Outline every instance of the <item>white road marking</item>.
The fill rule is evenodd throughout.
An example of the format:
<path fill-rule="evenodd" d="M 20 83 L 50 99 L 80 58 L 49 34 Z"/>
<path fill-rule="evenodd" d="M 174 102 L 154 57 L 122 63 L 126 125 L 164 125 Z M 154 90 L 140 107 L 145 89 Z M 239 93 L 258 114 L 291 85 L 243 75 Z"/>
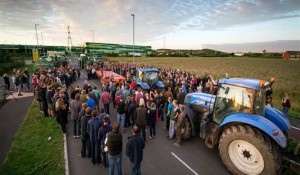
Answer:
<path fill-rule="evenodd" d="M 66 134 L 63 134 L 64 146 L 64 154 L 65 168 L 65 175 L 69 175 L 70 174 L 69 167 L 69 163 L 68 159 L 69 161 L 68 157 L 67 144 L 67 138 Z"/>
<path fill-rule="evenodd" d="M 296 130 L 300 131 L 300 128 L 299 128 L 292 126 L 290 127 Z"/>
<path fill-rule="evenodd" d="M 196 175 L 197 175 L 199 174 L 190 167 L 182 160 L 174 153 L 172 151 L 172 155 L 178 160 L 191 171 Z"/>
<path fill-rule="evenodd" d="M 84 73 L 81 71 L 80 71 L 82 75 L 84 75 L 86 79 L 88 77 L 84 74 L 86 73 Z"/>

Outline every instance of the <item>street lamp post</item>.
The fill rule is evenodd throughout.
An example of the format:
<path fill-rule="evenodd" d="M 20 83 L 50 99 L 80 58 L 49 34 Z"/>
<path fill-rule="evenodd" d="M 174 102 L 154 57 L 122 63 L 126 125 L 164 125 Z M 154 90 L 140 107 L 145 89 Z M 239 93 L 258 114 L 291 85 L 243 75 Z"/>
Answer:
<path fill-rule="evenodd" d="M 135 47 L 134 49 L 135 43 L 135 32 L 134 27 L 135 29 L 134 21 L 135 15 L 133 14 L 130 15 L 133 17 L 133 65 L 135 62 L 134 58 L 135 54 L 135 49 L 134 51 Z"/>
<path fill-rule="evenodd" d="M 35 24 L 36 37 L 37 41 L 37 46 L 39 44 L 38 41 L 37 26 L 39 24 Z"/>

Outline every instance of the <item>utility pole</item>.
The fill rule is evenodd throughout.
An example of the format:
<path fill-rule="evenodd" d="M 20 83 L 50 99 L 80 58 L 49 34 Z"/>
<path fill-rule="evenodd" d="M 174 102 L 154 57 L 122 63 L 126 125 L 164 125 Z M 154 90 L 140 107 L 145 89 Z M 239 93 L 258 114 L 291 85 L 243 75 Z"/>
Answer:
<path fill-rule="evenodd" d="M 72 42 L 71 35 L 70 28 L 68 25 L 68 45 L 67 45 L 69 49 L 70 53 L 71 51 L 72 46 Z"/>
<path fill-rule="evenodd" d="M 37 27 L 38 24 L 35 24 L 35 28 L 36 34 L 37 45 L 39 45 L 38 40 Z"/>
<path fill-rule="evenodd" d="M 42 46 L 43 44 L 42 49 L 42 54 L 44 51 L 44 47 L 43 36 L 43 32 L 41 32 Z"/>
<path fill-rule="evenodd" d="M 135 24 L 134 26 L 135 22 L 134 24 L 135 15 L 133 14 L 130 15 L 133 17 L 133 65 L 135 62 L 134 58 L 135 52 L 134 48 L 135 50 L 135 29 L 134 31 Z"/>

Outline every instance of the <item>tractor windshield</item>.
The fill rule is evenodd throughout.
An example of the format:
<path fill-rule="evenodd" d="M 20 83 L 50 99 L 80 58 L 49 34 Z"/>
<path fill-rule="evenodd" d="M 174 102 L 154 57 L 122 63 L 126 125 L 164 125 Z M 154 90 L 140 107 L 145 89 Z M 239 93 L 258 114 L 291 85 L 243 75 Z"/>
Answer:
<path fill-rule="evenodd" d="M 215 122 L 220 123 L 224 117 L 228 114 L 237 112 L 246 113 L 254 113 L 253 108 L 253 102 L 255 94 L 255 90 L 243 87 L 229 85 L 227 84 L 221 84 L 218 92 L 215 106 L 214 117 Z"/>
<path fill-rule="evenodd" d="M 158 72 L 145 72 L 144 77 L 144 81 L 148 83 L 151 87 L 152 86 L 158 81 Z"/>
<path fill-rule="evenodd" d="M 138 82 L 142 82 L 146 83 L 151 86 L 154 86 L 155 84 L 159 79 L 159 72 L 155 70 L 151 71 L 147 70 L 141 70 L 143 69 L 139 70 L 138 69 L 136 76 L 136 81 Z"/>

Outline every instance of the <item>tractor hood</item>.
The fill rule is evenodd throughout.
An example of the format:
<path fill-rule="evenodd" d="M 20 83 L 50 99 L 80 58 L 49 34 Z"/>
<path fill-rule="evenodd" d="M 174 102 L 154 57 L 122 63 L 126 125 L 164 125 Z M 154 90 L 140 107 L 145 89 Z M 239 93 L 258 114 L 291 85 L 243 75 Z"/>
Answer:
<path fill-rule="evenodd" d="M 184 102 L 185 105 L 189 106 L 195 111 L 203 113 L 210 110 L 213 110 L 214 105 L 216 96 L 211 94 L 202 93 L 198 92 L 194 92 L 196 93 L 190 93 L 186 95 Z"/>
<path fill-rule="evenodd" d="M 272 122 L 283 131 L 288 131 L 290 128 L 290 123 L 287 117 L 280 111 L 272 107 L 266 106 L 265 109 L 265 118 L 266 118 Z"/>
<path fill-rule="evenodd" d="M 159 81 L 158 80 L 155 84 L 155 87 L 161 88 L 159 89 L 165 88 L 165 86 L 163 82 Z"/>
<path fill-rule="evenodd" d="M 144 82 L 139 82 L 138 81 L 137 86 L 139 86 L 143 89 L 148 90 L 150 90 L 150 86 L 148 84 Z"/>

